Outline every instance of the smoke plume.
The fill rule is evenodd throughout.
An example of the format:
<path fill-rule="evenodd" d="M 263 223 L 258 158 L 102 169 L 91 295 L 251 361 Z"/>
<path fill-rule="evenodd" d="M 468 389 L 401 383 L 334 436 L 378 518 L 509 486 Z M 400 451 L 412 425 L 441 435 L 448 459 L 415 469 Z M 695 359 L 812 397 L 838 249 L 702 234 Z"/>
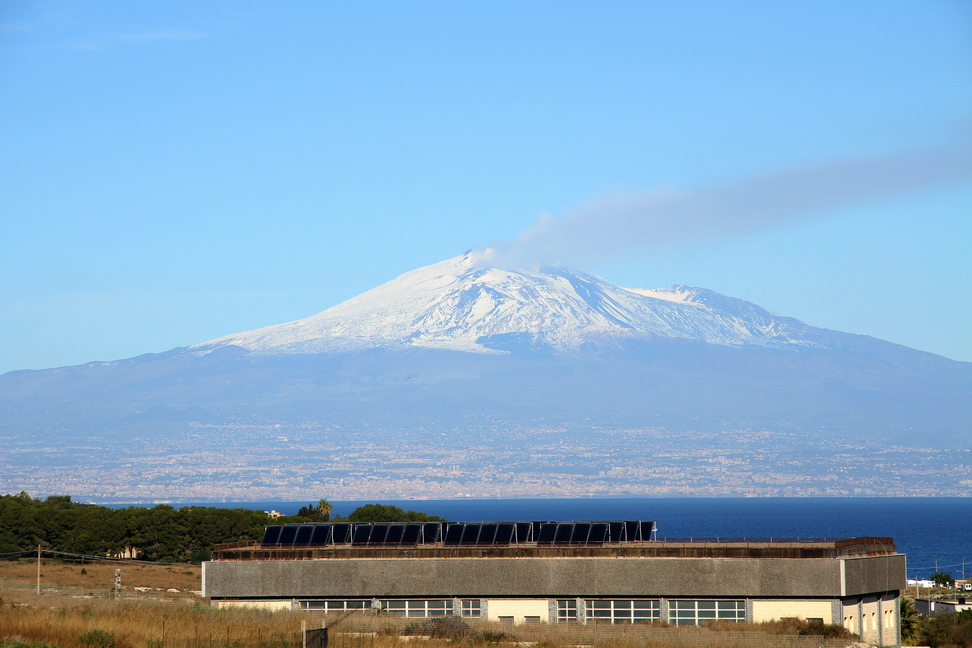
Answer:
<path fill-rule="evenodd" d="M 683 191 L 662 188 L 642 194 L 616 195 L 585 203 L 558 219 L 546 213 L 511 241 L 500 241 L 476 250 L 483 265 L 511 268 L 533 267 L 555 263 L 576 267 L 610 260 L 635 251 L 648 251 L 679 243 L 706 242 L 760 231 L 783 224 L 825 218 L 828 210 L 897 196 L 911 191 L 972 180 L 972 146 L 965 142 L 959 145 L 921 149 L 883 157 L 849 159 L 793 168 L 751 177 L 736 183 Z"/>

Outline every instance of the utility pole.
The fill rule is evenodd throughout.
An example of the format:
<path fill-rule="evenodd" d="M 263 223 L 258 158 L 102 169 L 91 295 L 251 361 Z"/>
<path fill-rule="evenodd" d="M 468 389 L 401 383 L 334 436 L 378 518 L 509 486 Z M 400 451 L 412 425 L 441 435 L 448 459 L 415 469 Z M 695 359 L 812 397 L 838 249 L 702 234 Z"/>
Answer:
<path fill-rule="evenodd" d="M 935 573 L 937 573 L 939 572 L 938 563 L 938 555 L 935 555 Z"/>
<path fill-rule="evenodd" d="M 36 589 L 36 593 L 39 597 L 40 593 L 41 564 L 41 546 L 39 543 L 37 550 L 37 572 Z"/>

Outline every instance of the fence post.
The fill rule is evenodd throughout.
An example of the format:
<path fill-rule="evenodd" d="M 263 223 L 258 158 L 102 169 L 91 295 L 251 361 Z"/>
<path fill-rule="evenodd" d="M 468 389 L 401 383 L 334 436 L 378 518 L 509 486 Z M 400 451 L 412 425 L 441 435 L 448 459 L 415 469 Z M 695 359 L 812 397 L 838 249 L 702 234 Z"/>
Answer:
<path fill-rule="evenodd" d="M 307 648 L 306 629 L 307 624 L 306 620 L 301 620 L 301 628 L 302 648 Z"/>

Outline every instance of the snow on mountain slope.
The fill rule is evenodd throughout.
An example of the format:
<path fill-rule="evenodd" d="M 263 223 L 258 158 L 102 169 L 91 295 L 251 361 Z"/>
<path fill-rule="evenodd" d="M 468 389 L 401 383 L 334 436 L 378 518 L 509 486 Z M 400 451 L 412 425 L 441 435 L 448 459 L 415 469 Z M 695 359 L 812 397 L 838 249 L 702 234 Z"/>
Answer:
<path fill-rule="evenodd" d="M 316 315 L 300 320 L 223 337 L 190 347 L 199 353 L 230 345 L 261 353 L 327 353 L 379 348 L 425 347 L 484 353 L 501 353 L 489 347 L 492 341 L 511 335 L 527 343 L 567 351 L 579 349 L 586 342 L 602 343 L 651 335 L 699 340 L 717 345 L 779 347 L 818 346 L 804 337 L 813 328 L 794 319 L 778 316 L 753 304 L 699 288 L 679 286 L 655 290 L 621 288 L 593 275 L 553 266 L 534 271 L 511 271 L 479 266 L 473 252 L 415 270 Z"/>

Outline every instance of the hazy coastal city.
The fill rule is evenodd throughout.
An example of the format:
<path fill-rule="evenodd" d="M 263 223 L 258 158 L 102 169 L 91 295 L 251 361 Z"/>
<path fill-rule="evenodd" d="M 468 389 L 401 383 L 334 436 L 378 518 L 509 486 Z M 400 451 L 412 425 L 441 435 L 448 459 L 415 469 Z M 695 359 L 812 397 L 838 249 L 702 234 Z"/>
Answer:
<path fill-rule="evenodd" d="M 803 434 L 739 430 L 721 434 L 684 432 L 674 437 L 664 430 L 632 429 L 618 431 L 553 429 L 537 426 L 511 436 L 493 432 L 491 445 L 482 445 L 483 432 L 474 427 L 435 434 L 405 434 L 400 430 L 372 429 L 365 433 L 308 426 L 221 426 L 189 425 L 178 438 L 127 438 L 115 440 L 110 459 L 96 458 L 102 443 L 42 447 L 22 441 L 7 446 L 10 466 L 0 480 L 0 489 L 71 493 L 82 500 L 127 502 L 298 499 L 409 499 L 644 496 L 963 496 L 972 488 L 972 454 L 968 449 L 944 450 L 847 443 L 831 439 L 807 439 Z"/>

